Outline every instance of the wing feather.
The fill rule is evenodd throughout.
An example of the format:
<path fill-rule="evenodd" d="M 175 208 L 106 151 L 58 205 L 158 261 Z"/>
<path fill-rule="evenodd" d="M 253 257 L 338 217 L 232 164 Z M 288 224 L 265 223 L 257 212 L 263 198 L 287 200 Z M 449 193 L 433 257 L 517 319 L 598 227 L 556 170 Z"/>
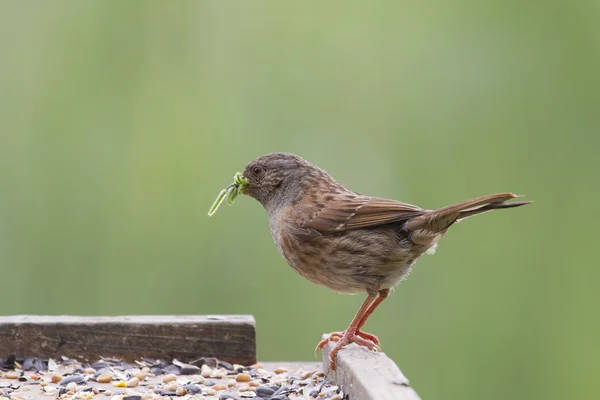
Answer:
<path fill-rule="evenodd" d="M 405 220 L 423 214 L 424 210 L 419 207 L 393 200 L 381 198 L 362 196 L 357 196 L 350 199 L 332 200 L 323 205 L 302 222 L 301 227 L 304 229 L 310 229 L 318 232 L 324 235 L 326 234 L 337 233 L 349 230 L 371 227 Z"/>

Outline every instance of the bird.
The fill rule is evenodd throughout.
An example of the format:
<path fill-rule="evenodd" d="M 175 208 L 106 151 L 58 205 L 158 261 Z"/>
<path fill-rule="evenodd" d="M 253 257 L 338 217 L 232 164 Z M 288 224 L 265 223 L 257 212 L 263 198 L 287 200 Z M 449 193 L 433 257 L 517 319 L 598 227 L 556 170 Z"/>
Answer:
<path fill-rule="evenodd" d="M 351 294 L 366 293 L 367 296 L 346 330 L 332 333 L 319 342 L 315 352 L 330 342 L 336 342 L 329 353 L 330 369 L 335 370 L 337 354 L 344 346 L 354 343 L 376 351 L 381 351 L 379 338 L 362 330 L 367 319 L 388 296 L 393 288 L 405 279 L 420 256 L 434 252 L 440 240 L 452 225 L 469 217 L 495 210 L 525 206 L 529 201 L 508 201 L 520 197 L 510 192 L 490 194 L 437 209 L 427 209 L 395 200 L 359 194 L 345 187 L 319 167 L 294 154 L 278 152 L 261 156 L 250 162 L 242 172 L 243 185 L 239 187 L 240 193 L 256 199 L 265 209 L 268 215 L 270 230 L 274 243 L 285 260 L 298 274 L 314 283 L 342 293 Z"/>

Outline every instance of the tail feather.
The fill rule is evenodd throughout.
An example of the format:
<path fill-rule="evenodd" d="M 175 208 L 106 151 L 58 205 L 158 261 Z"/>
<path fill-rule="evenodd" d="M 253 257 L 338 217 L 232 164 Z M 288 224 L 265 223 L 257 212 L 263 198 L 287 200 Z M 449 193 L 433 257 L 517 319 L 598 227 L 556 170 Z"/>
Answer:
<path fill-rule="evenodd" d="M 509 200 L 520 197 L 512 193 L 497 193 L 476 198 L 451 205 L 435 210 L 431 210 L 426 212 L 422 215 L 409 220 L 406 225 L 407 229 L 412 231 L 422 229 L 434 233 L 444 233 L 450 226 L 456 222 L 471 216 L 497 209 L 510 208 L 525 205 L 531 203 L 528 201 L 505 203 Z"/>
<path fill-rule="evenodd" d="M 519 201 L 521 202 L 501 203 L 492 203 L 479 208 L 474 210 L 461 211 L 457 220 L 458 222 L 471 216 L 476 215 L 490 211 L 498 209 L 503 209 L 517 207 L 524 205 L 530 204 L 532 201 Z"/>

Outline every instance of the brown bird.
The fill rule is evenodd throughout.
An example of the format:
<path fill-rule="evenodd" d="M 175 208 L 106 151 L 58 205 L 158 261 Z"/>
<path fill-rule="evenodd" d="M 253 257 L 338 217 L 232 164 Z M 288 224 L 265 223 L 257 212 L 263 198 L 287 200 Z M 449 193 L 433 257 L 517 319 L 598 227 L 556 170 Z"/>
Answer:
<path fill-rule="evenodd" d="M 393 200 L 362 195 L 345 188 L 323 170 L 298 156 L 286 153 L 273 153 L 259 157 L 247 165 L 243 173 L 246 182 L 240 192 L 258 200 L 267 211 L 273 240 L 283 257 L 294 270 L 310 281 L 342 293 L 355 293 L 366 292 L 367 297 L 347 329 L 342 332 L 335 332 L 318 344 L 316 351 L 330 341 L 338 342 L 330 352 L 330 367 L 334 370 L 337 352 L 344 346 L 353 342 L 371 349 L 380 349 L 377 337 L 361 330 L 367 319 L 393 288 L 405 278 L 418 258 L 425 253 L 433 253 L 439 241 L 451 225 L 468 217 L 492 210 L 522 206 L 530 202 L 505 202 L 518 196 L 511 193 L 499 193 L 479 197 L 435 210 L 430 210 Z"/>

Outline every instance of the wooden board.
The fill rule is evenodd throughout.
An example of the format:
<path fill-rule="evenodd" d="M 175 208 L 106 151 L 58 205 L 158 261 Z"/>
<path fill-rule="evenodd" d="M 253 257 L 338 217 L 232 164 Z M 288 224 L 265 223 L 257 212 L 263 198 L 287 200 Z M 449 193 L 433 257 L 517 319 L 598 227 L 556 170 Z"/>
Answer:
<path fill-rule="evenodd" d="M 13 354 L 22 357 L 56 358 L 61 356 L 80 357 L 93 361 L 101 357 L 117 357 L 128 360 L 144 357 L 168 359 L 176 358 L 187 361 L 203 357 L 215 357 L 233 363 L 248 365 L 256 363 L 256 344 L 255 321 L 251 315 L 201 316 L 116 316 L 112 317 L 62 316 L 23 316 L 0 317 L 0 358 Z"/>
<path fill-rule="evenodd" d="M 335 343 L 330 342 L 323 348 L 323 370 L 327 373 L 328 377 L 342 388 L 345 394 L 348 394 L 350 399 L 371 400 L 420 400 L 418 394 L 411 388 L 408 380 L 394 362 L 381 352 L 374 352 L 353 343 L 338 351 L 335 371 L 329 371 L 329 352 Z"/>

